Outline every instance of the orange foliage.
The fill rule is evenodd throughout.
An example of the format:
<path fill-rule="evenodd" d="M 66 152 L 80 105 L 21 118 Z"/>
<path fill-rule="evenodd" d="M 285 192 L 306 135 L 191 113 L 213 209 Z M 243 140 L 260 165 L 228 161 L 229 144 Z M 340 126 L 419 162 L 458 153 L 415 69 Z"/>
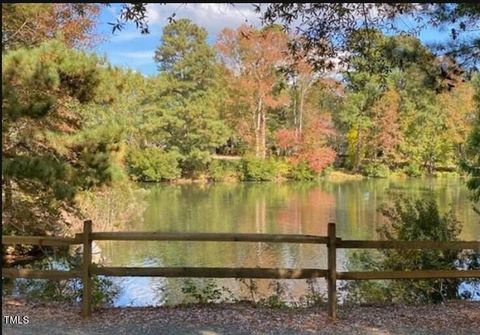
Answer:
<path fill-rule="evenodd" d="M 376 144 L 377 150 L 381 150 L 386 158 L 395 158 L 394 155 L 398 146 L 403 140 L 403 138 L 398 118 L 400 99 L 399 93 L 393 90 L 388 90 L 375 104 L 372 109 L 377 121 L 376 124 L 377 131 L 374 140 Z"/>
<path fill-rule="evenodd" d="M 267 111 L 285 105 L 289 100 L 287 95 L 279 94 L 277 87 L 280 79 L 278 71 L 280 67 L 286 64 L 285 58 L 288 52 L 287 43 L 287 36 L 283 32 L 270 28 L 259 30 L 244 25 L 235 30 L 224 29 L 218 39 L 216 46 L 219 51 L 222 62 L 231 74 L 229 82 L 231 89 L 235 91 L 235 101 L 230 101 L 232 108 L 238 111 L 240 105 L 245 107 L 247 115 L 241 113 L 235 118 L 239 124 L 233 125 L 239 130 L 239 134 L 246 139 L 255 140 L 256 152 L 257 156 L 265 157 L 266 145 Z"/>
<path fill-rule="evenodd" d="M 294 148 L 300 144 L 296 131 L 293 129 L 279 129 L 275 134 L 276 139 L 276 143 L 279 148 L 286 151 L 289 150 L 294 150 Z"/>
<path fill-rule="evenodd" d="M 73 3 L 33 4 L 14 3 L 16 4 L 10 4 L 2 5 L 2 33 L 4 37 L 2 40 L 2 47 L 8 49 L 22 47 L 32 47 L 50 39 L 57 37 L 61 37 L 68 47 L 91 47 L 98 41 L 98 37 L 94 31 L 100 11 L 100 5 L 88 3 L 82 4 Z"/>
<path fill-rule="evenodd" d="M 328 137 L 333 136 L 335 132 L 329 118 L 322 115 L 311 121 L 300 136 L 292 129 L 282 129 L 276 132 L 277 146 L 290 154 L 290 161 L 295 164 L 302 162 L 306 162 L 311 170 L 317 173 L 321 172 L 326 167 L 335 161 L 336 153 L 327 143 Z"/>

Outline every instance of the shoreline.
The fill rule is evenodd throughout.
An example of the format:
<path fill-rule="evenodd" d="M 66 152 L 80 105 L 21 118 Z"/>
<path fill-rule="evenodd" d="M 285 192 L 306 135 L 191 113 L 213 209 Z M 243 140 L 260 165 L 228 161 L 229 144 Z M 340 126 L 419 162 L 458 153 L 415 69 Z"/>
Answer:
<path fill-rule="evenodd" d="M 345 182 L 350 181 L 373 180 L 380 179 L 378 180 L 413 179 L 442 179 L 457 178 L 463 180 L 465 176 L 452 172 L 437 172 L 432 175 L 409 176 L 401 171 L 394 171 L 387 177 L 371 177 L 363 175 L 359 173 L 339 169 L 337 170 L 333 170 L 325 175 L 319 176 L 315 179 L 308 180 L 298 180 L 284 177 L 273 180 L 243 180 L 239 178 L 230 177 L 220 180 L 215 180 L 206 176 L 203 176 L 199 178 L 180 178 L 171 180 L 159 181 L 132 181 L 139 184 L 153 185 L 157 184 L 174 185 L 192 185 L 221 184 L 257 183 L 273 183 L 296 182 L 308 182 L 312 183 L 319 182 Z"/>

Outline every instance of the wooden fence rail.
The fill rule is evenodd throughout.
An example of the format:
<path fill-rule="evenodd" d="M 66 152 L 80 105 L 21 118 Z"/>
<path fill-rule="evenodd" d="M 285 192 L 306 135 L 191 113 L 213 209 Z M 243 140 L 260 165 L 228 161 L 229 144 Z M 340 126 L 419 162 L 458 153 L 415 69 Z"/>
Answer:
<path fill-rule="evenodd" d="M 2 244 L 28 244 L 44 246 L 66 246 L 76 244 L 83 244 L 83 259 L 81 269 L 68 271 L 20 269 L 14 268 L 2 268 L 2 277 L 13 278 L 27 278 L 57 280 L 79 278 L 83 281 L 82 313 L 83 317 L 90 317 L 92 310 L 92 275 L 117 276 L 170 277 L 226 278 L 306 279 L 311 278 L 326 278 L 328 287 L 328 313 L 332 320 L 336 318 L 337 293 L 336 286 L 338 280 L 406 279 L 461 278 L 480 278 L 480 270 L 436 270 L 365 272 L 337 272 L 336 261 L 336 249 L 360 248 L 419 249 L 430 249 L 457 250 L 468 249 L 480 251 L 480 241 L 384 241 L 346 240 L 336 237 L 336 228 L 334 223 L 328 223 L 328 236 L 275 234 L 200 233 L 125 232 L 92 232 L 92 222 L 88 220 L 84 222 L 83 233 L 77 235 L 73 238 L 68 238 L 37 236 L 2 236 Z M 327 269 L 295 268 L 232 268 L 210 267 L 150 267 L 146 268 L 130 267 L 98 267 L 92 263 L 92 240 L 141 241 L 206 241 L 229 242 L 306 243 L 323 244 L 327 245 Z"/>

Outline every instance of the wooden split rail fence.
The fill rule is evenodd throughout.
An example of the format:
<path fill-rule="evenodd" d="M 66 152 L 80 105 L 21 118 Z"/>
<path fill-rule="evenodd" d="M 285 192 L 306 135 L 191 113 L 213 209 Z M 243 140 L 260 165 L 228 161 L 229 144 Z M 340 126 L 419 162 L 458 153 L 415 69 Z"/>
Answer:
<path fill-rule="evenodd" d="M 21 244 L 28 244 L 44 246 L 66 246 L 76 244 L 83 244 L 83 260 L 81 269 L 69 271 L 20 269 L 16 268 L 2 268 L 2 277 L 15 278 L 30 278 L 56 280 L 75 278 L 81 278 L 83 283 L 82 312 L 83 317 L 90 317 L 92 310 L 92 275 L 117 276 L 169 277 L 226 278 L 254 278 L 289 279 L 326 278 L 328 286 L 328 313 L 331 319 L 336 319 L 337 292 L 336 287 L 337 280 L 407 279 L 462 278 L 480 278 L 480 270 L 433 270 L 373 272 L 337 272 L 337 259 L 336 250 L 353 248 L 372 249 L 386 248 L 393 249 L 472 249 L 480 251 L 480 241 L 449 241 L 445 242 L 429 241 L 386 241 L 346 240 L 336 237 L 336 228 L 334 223 L 328 223 L 328 236 L 281 234 L 247 234 L 225 233 L 172 233 L 150 232 L 92 232 L 92 221 L 84 221 L 83 233 L 70 238 L 31 236 L 2 236 L 2 244 L 16 245 Z M 92 240 L 141 241 L 211 241 L 234 242 L 261 242 L 326 244 L 328 252 L 328 269 L 302 268 L 229 268 L 207 267 L 97 267 L 92 264 Z"/>

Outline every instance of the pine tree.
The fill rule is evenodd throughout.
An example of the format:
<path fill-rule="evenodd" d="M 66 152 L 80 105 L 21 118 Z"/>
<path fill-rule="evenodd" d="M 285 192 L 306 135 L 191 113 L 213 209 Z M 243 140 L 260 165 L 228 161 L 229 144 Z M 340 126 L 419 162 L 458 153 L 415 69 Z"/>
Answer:
<path fill-rule="evenodd" d="M 223 90 L 220 84 L 220 75 L 219 68 L 216 62 L 214 49 L 206 43 L 207 31 L 186 19 L 182 19 L 168 25 L 163 29 L 162 42 L 154 55 L 160 71 L 155 101 L 151 113 L 156 116 L 155 131 L 163 135 L 154 145 L 161 150 L 177 152 L 180 156 L 180 165 L 185 175 L 204 169 L 210 160 L 215 148 L 225 143 L 228 135 L 227 129 L 224 124 L 219 118 L 221 107 Z"/>
<path fill-rule="evenodd" d="M 4 194 L 2 205 L 5 222 L 4 229 L 10 229 L 19 233 L 53 233 L 64 228 L 62 214 L 73 210 L 73 198 L 78 191 L 99 185 L 111 181 L 111 153 L 118 150 L 118 137 L 114 134 L 106 132 L 98 133 L 84 127 L 84 110 L 98 99 L 97 90 L 101 81 L 101 62 L 97 57 L 69 49 L 62 42 L 50 41 L 32 49 L 20 49 L 6 52 L 2 58 L 2 178 Z"/>

